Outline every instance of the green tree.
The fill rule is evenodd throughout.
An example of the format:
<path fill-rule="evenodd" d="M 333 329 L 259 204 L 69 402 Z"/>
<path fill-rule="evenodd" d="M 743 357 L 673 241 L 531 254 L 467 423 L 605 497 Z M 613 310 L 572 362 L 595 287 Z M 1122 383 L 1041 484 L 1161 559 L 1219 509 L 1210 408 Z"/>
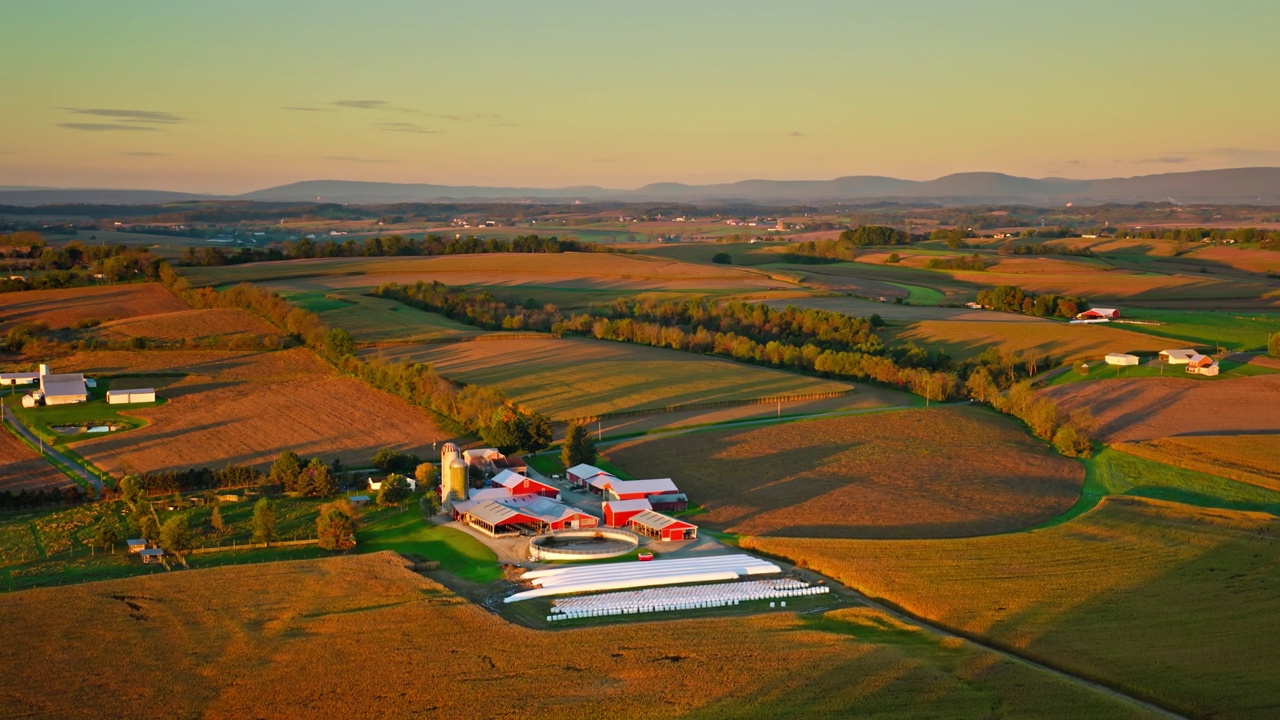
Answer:
<path fill-rule="evenodd" d="M 1268 344 L 1268 351 L 1271 356 L 1280 358 L 1280 332 L 1271 335 Z"/>
<path fill-rule="evenodd" d="M 329 331 L 325 339 L 323 349 L 325 354 L 332 358 L 341 358 L 353 354 L 355 347 L 353 339 L 347 330 L 340 328 L 334 328 Z"/>
<path fill-rule="evenodd" d="M 377 502 L 381 505 L 396 505 L 408 498 L 411 493 L 408 481 L 403 475 L 394 473 L 387 476 L 382 482 L 377 497 Z"/>
<path fill-rule="evenodd" d="M 299 489 L 309 495 L 316 497 L 329 497 L 337 492 L 337 480 L 322 459 L 318 458 L 312 458 L 300 476 Z"/>
<path fill-rule="evenodd" d="M 320 548 L 332 551 L 344 551 L 354 547 L 355 543 L 354 533 L 355 529 L 353 519 L 334 507 L 320 514 L 317 520 L 317 533 Z"/>
<path fill-rule="evenodd" d="M 414 477 L 418 484 L 420 489 L 425 489 L 437 484 L 439 480 L 439 470 L 437 466 L 431 463 L 419 463 L 414 472 Z"/>
<path fill-rule="evenodd" d="M 114 524 L 104 521 L 100 521 L 97 526 L 91 539 L 92 546 L 100 550 L 111 550 L 120 540 L 119 534 Z"/>
<path fill-rule="evenodd" d="M 160 529 L 160 539 L 159 543 L 162 549 L 171 554 L 181 555 L 193 548 L 193 536 L 186 513 L 174 515 L 167 520 Z"/>
<path fill-rule="evenodd" d="M 212 506 L 210 516 L 210 525 L 216 534 L 222 534 L 225 530 L 225 524 L 220 505 L 216 504 Z"/>
<path fill-rule="evenodd" d="M 139 509 L 139 504 L 145 493 L 141 479 L 136 475 L 131 474 L 124 477 L 120 482 L 118 487 L 121 497 L 128 505 L 132 511 L 137 512 Z"/>
<path fill-rule="evenodd" d="M 718 252 L 711 258 L 711 262 L 718 264 L 732 264 L 732 256 L 726 252 Z"/>
<path fill-rule="evenodd" d="M 139 535 L 143 538 L 153 542 L 159 538 L 160 534 L 160 524 L 154 512 L 148 508 L 140 511 L 136 513 L 135 522 L 139 531 Z"/>
<path fill-rule="evenodd" d="M 286 450 L 280 454 L 271 467 L 268 478 L 271 483 L 282 485 L 286 491 L 292 492 L 297 490 L 297 483 L 301 470 L 301 460 L 292 450 Z"/>
<path fill-rule="evenodd" d="M 536 412 L 528 416 L 524 416 L 521 428 L 520 448 L 526 452 L 538 452 L 550 446 L 552 438 L 552 426 L 550 418 L 544 414 Z"/>
<path fill-rule="evenodd" d="M 1083 432 L 1073 424 L 1069 423 L 1058 428 L 1053 437 L 1053 445 L 1060 454 L 1070 457 L 1089 457 L 1092 453 L 1092 446 L 1088 434 Z"/>
<path fill-rule="evenodd" d="M 597 457 L 595 441 L 586 425 L 575 423 L 568 427 L 562 446 L 561 459 L 566 469 L 582 463 L 593 463 Z"/>
<path fill-rule="evenodd" d="M 274 503 L 266 498 L 261 498 L 255 503 L 252 521 L 252 542 L 257 543 L 271 542 L 278 539 L 277 524 L 277 515 Z"/>

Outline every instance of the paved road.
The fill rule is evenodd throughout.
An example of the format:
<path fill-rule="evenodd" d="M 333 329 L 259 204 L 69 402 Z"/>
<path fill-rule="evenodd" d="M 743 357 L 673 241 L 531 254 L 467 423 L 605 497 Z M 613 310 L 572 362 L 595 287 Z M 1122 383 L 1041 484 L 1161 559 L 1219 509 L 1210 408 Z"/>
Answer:
<path fill-rule="evenodd" d="M 81 463 L 70 458 L 45 444 L 24 425 L 18 419 L 7 406 L 3 406 L 3 419 L 8 421 L 10 425 L 37 447 L 43 446 L 43 451 L 46 456 L 50 456 L 67 467 L 79 470 L 90 484 L 91 483 L 100 498 L 103 489 L 101 480 L 93 473 L 84 467 Z"/>

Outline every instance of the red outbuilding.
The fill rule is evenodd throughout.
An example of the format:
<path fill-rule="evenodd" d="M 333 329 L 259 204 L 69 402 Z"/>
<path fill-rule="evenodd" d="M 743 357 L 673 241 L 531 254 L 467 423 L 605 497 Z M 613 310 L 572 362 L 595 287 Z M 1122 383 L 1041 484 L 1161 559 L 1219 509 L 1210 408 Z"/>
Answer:
<path fill-rule="evenodd" d="M 505 488 L 511 496 L 534 494 L 551 498 L 559 498 L 559 490 L 552 486 L 538 481 L 511 470 L 504 470 L 494 477 L 491 481 L 494 487 Z"/>
<path fill-rule="evenodd" d="M 606 501 L 602 503 L 602 507 L 606 526 L 618 528 L 626 527 L 630 519 L 641 512 L 652 510 L 650 502 L 646 499 Z"/>
<path fill-rule="evenodd" d="M 697 535 L 697 526 L 653 511 L 643 511 L 633 516 L 628 522 L 628 529 L 639 534 L 661 541 L 676 541 L 696 539 Z"/>

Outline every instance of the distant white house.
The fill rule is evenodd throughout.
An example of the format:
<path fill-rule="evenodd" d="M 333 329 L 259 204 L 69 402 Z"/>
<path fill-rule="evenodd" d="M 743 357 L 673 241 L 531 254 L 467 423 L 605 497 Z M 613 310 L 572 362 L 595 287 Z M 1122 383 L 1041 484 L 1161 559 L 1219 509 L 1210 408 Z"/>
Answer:
<path fill-rule="evenodd" d="M 368 489 L 373 492 L 380 491 L 385 478 L 376 480 L 372 477 L 369 477 L 367 481 Z M 411 477 L 404 476 L 410 490 L 410 491 L 415 492 L 417 491 L 417 480 Z"/>
<path fill-rule="evenodd" d="M 1106 363 L 1110 365 L 1127 366 L 1135 366 L 1139 364 L 1140 358 L 1135 355 L 1124 353 L 1110 353 L 1105 356 Z"/>

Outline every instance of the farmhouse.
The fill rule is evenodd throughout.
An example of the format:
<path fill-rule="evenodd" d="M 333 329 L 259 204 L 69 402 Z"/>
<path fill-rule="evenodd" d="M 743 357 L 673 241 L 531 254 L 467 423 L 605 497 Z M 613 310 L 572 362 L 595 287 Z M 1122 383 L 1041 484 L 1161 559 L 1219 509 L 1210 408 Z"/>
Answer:
<path fill-rule="evenodd" d="M 588 528 L 598 527 L 599 519 L 594 516 L 547 497 L 533 494 L 490 499 L 474 499 L 453 503 L 453 510 L 456 518 L 492 537 L 519 534 L 539 534 L 556 530 Z"/>
<path fill-rule="evenodd" d="M 1172 349 L 1159 352 L 1159 361 L 1169 364 L 1188 364 L 1192 358 L 1198 355 L 1197 351 L 1190 349 Z"/>
<path fill-rule="evenodd" d="M 653 511 L 642 511 L 629 519 L 627 528 L 638 534 L 658 540 L 671 542 L 697 538 L 697 526 Z"/>
<path fill-rule="evenodd" d="M 513 496 L 517 495 L 534 494 L 555 499 L 559 499 L 559 492 L 557 488 L 538 481 L 511 470 L 504 470 L 492 479 L 493 486 L 505 488 L 509 494 Z"/>
<path fill-rule="evenodd" d="M 1105 356 L 1106 363 L 1110 365 L 1131 366 L 1135 366 L 1139 364 L 1140 358 L 1135 355 L 1124 353 L 1111 353 Z"/>
<path fill-rule="evenodd" d="M 155 390 L 151 388 L 140 388 L 142 389 L 122 390 L 108 390 L 106 394 L 106 399 L 109 404 L 118 404 L 151 403 L 156 402 L 156 397 Z"/>
<path fill-rule="evenodd" d="M 385 482 L 386 478 L 376 480 L 372 476 L 367 479 L 367 489 L 375 492 L 381 490 L 383 482 Z M 414 478 L 403 476 L 411 492 L 417 492 L 417 482 Z"/>
<path fill-rule="evenodd" d="M 650 503 L 646 498 L 636 500 L 605 501 L 602 506 L 606 526 L 619 528 L 626 527 L 630 519 L 641 512 L 653 510 Z"/>
<path fill-rule="evenodd" d="M 1076 320 L 1093 320 L 1104 319 L 1108 320 L 1121 317 L 1118 309 L 1110 308 L 1091 308 L 1091 309 L 1081 312 L 1076 315 Z"/>
<path fill-rule="evenodd" d="M 1217 364 L 1211 357 L 1200 354 L 1196 354 L 1188 361 L 1186 371 L 1188 373 L 1210 376 L 1215 376 L 1219 374 L 1219 368 Z"/>

